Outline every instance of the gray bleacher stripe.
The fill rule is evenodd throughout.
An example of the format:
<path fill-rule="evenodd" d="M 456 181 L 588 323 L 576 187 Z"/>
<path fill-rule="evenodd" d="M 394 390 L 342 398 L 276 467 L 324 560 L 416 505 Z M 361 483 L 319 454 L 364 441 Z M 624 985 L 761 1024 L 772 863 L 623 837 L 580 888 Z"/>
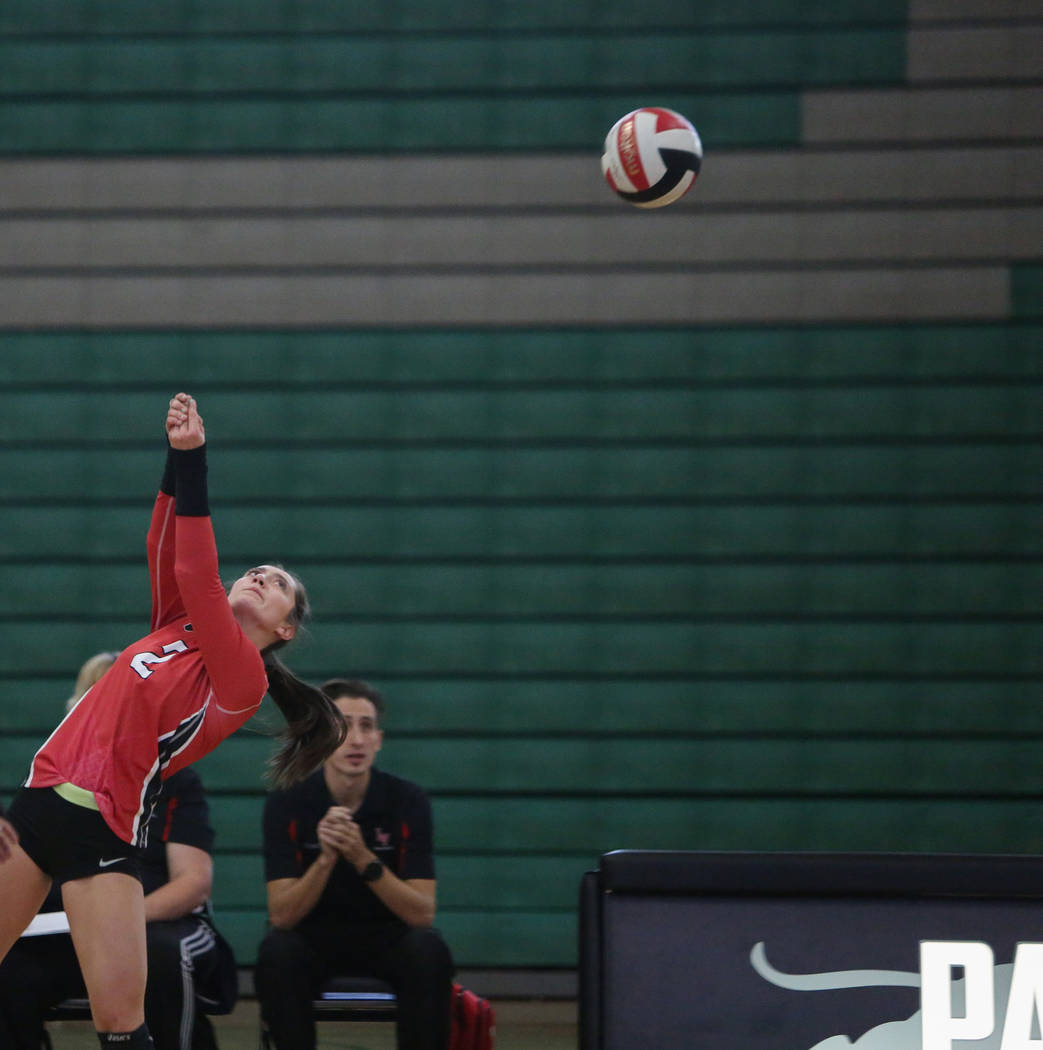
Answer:
<path fill-rule="evenodd" d="M 603 205 L 614 208 L 618 204 L 601 177 L 598 147 L 587 153 L 518 154 L 507 157 L 497 154 L 294 156 L 189 157 L 183 156 L 104 158 L 0 158 L 1 208 L 134 209 L 287 208 L 430 207 Z"/>
<path fill-rule="evenodd" d="M 697 217 L 663 213 L 651 217 L 631 209 L 596 215 L 475 215 L 233 218 L 220 217 L 44 219 L 0 220 L 0 269 L 12 272 L 50 269 L 71 274 L 117 268 L 128 275 L 137 268 L 166 270 L 203 269 L 220 274 L 221 269 L 284 272 L 333 268 L 365 272 L 383 268 L 405 275 L 431 268 L 605 266 L 677 266 L 711 270 L 716 265 L 841 262 L 885 262 L 1034 259 L 1043 240 L 1043 210 L 1029 208 L 945 208 L 799 211 L 781 209 L 743 214 L 717 213 Z"/>
<path fill-rule="evenodd" d="M 981 202 L 991 200 L 1040 199 L 1043 148 L 1036 146 L 992 146 L 970 145 L 957 148 L 929 148 L 912 146 L 900 149 L 795 151 L 768 155 L 737 153 L 712 156 L 695 191 L 697 204 L 797 201 L 821 204 L 879 202 Z"/>
<path fill-rule="evenodd" d="M 1043 139 L 1043 86 L 1006 87 L 805 92 L 802 98 L 802 134 L 804 142 L 810 144 L 860 142 L 959 142 Z"/>
<path fill-rule="evenodd" d="M 473 211 L 484 209 L 544 210 L 574 207 L 617 215 L 628 211 L 601 180 L 597 152 L 504 156 L 485 155 L 300 157 L 0 159 L 0 214 L 96 211 L 186 213 L 224 212 L 382 209 L 402 214 L 430 209 Z M 907 149 L 707 151 L 699 182 L 684 200 L 671 208 L 670 215 L 713 206 L 878 201 L 1039 198 L 1043 146 L 975 146 L 933 149 L 913 146 Z"/>
<path fill-rule="evenodd" d="M 986 20 L 1039 18 L 1039 0 L 909 0 L 908 18 L 911 23 L 926 21 L 959 21 L 971 19 L 981 19 Z"/>
<path fill-rule="evenodd" d="M 990 26 L 911 28 L 907 38 L 907 75 L 911 82 L 924 81 L 938 82 L 968 80 L 1040 80 L 1043 70 L 1040 57 L 1043 53 L 1043 24 Z"/>
<path fill-rule="evenodd" d="M 872 321 L 890 322 L 953 319 L 1005 319 L 1009 313 L 1009 272 L 1006 266 L 969 267 L 778 270 L 733 273 L 651 272 L 475 273 L 464 275 L 231 276 L 218 280 L 213 276 L 9 277 L 0 283 L 0 308 L 6 327 L 122 328 L 157 325 L 189 328 L 250 326 L 303 328 L 321 325 L 570 325 L 612 323 L 641 324 Z"/>

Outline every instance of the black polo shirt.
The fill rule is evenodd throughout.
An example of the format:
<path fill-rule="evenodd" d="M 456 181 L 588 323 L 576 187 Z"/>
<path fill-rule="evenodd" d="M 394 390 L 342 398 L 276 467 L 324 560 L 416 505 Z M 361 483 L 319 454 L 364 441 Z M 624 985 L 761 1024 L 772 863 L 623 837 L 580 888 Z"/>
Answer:
<path fill-rule="evenodd" d="M 195 847 L 209 854 L 213 852 L 214 832 L 209 821 L 209 810 L 201 778 L 191 767 L 186 767 L 165 780 L 148 823 L 148 843 L 140 855 L 143 891 L 147 895 L 169 881 L 166 847 L 167 843 L 179 843 Z"/>
<path fill-rule="evenodd" d="M 430 801 L 419 785 L 372 767 L 368 790 L 360 808 L 353 815 L 368 848 L 400 879 L 434 879 L 433 826 Z M 321 768 L 297 786 L 268 795 L 264 811 L 264 844 L 266 881 L 300 877 L 320 854 L 317 825 L 334 803 Z M 300 925 L 328 922 L 402 922 L 383 903 L 349 863 L 340 857 L 318 902 Z"/>

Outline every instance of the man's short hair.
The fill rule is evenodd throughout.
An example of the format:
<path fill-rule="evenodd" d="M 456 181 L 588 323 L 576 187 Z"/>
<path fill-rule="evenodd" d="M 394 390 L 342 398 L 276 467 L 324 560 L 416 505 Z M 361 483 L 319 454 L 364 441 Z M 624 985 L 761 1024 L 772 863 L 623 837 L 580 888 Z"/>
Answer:
<path fill-rule="evenodd" d="M 323 683 L 320 689 L 332 702 L 344 697 L 368 699 L 373 705 L 377 715 L 378 723 L 382 723 L 385 710 L 385 705 L 383 695 L 376 687 L 361 679 L 340 678 L 332 678 Z"/>

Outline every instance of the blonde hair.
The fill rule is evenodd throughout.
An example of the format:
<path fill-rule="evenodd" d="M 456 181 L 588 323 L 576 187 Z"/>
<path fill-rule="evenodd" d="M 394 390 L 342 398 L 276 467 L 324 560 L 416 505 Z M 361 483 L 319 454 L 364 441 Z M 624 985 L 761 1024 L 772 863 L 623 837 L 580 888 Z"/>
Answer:
<path fill-rule="evenodd" d="M 95 683 L 99 681 L 119 656 L 118 652 L 105 651 L 96 654 L 84 662 L 78 673 L 73 693 L 66 702 L 66 711 L 70 710 Z"/>

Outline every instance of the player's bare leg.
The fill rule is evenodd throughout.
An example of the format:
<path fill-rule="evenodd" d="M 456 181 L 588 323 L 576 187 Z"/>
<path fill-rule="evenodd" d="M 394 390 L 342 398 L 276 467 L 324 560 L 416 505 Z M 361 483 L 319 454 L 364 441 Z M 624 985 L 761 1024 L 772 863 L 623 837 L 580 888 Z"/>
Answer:
<path fill-rule="evenodd" d="M 29 857 L 19 845 L 8 843 L 7 858 L 0 865 L 0 901 L 4 902 L 0 910 L 0 959 L 4 956 L 36 915 L 51 887 L 51 880 Z"/>

